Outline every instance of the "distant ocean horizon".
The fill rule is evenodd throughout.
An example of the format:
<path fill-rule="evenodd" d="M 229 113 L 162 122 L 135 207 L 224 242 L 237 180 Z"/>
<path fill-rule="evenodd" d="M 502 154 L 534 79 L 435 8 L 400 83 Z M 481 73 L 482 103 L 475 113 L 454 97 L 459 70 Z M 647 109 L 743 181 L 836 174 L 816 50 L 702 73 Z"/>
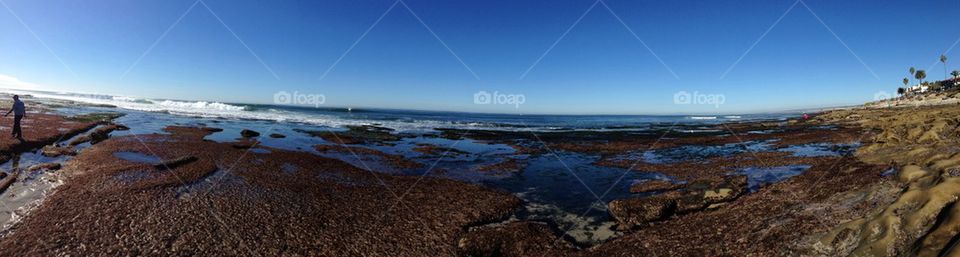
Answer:
<path fill-rule="evenodd" d="M 373 108 L 321 107 L 290 105 L 228 103 L 211 101 L 191 101 L 132 97 L 102 94 L 94 94 L 15 89 L 0 89 L 2 93 L 29 95 L 34 98 L 64 100 L 96 105 L 112 106 L 117 108 L 149 112 L 166 113 L 180 116 L 210 118 L 287 122 L 337 128 L 361 125 L 372 125 L 390 128 L 399 131 L 428 131 L 436 128 L 523 131 L 563 131 L 574 130 L 597 131 L 641 131 L 661 127 L 665 124 L 714 124 L 724 122 L 731 122 L 765 120 L 784 120 L 802 115 L 807 112 L 816 112 L 827 108 L 760 113 L 728 114 L 655 115 L 607 114 L 506 114 Z"/>

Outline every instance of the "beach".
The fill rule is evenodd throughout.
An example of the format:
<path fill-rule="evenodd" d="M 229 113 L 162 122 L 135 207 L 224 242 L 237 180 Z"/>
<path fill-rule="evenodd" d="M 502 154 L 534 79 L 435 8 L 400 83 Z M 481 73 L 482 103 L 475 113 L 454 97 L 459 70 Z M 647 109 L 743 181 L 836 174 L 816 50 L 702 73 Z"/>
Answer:
<path fill-rule="evenodd" d="M 728 255 L 739 256 L 934 255 L 950 253 L 956 234 L 953 204 L 960 195 L 953 176 L 958 166 L 956 106 L 948 102 L 918 106 L 845 108 L 815 114 L 807 120 L 794 113 L 747 118 L 693 119 L 688 117 L 627 125 L 614 118 L 605 128 L 532 126 L 522 121 L 512 125 L 438 126 L 408 130 L 385 123 L 347 124 L 330 127 L 270 120 L 207 117 L 132 109 L 96 102 L 49 98 L 26 98 L 31 110 L 25 123 L 25 143 L 0 137 L 0 152 L 7 161 L 3 168 L 11 182 L 0 196 L 5 217 L 0 248 L 3 255 L 37 255 L 408 256 L 655 256 Z M 9 120 L 3 120 L 1 131 L 9 131 Z"/>

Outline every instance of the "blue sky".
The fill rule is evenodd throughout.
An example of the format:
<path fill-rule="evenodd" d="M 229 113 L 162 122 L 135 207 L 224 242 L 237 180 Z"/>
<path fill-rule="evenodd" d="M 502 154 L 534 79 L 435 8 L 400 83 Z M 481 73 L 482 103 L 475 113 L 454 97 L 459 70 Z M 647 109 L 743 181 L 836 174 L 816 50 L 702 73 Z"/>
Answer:
<path fill-rule="evenodd" d="M 862 103 L 873 99 L 878 91 L 894 92 L 910 66 L 928 70 L 929 78 L 942 78 L 944 68 L 936 62 L 941 52 L 960 63 L 960 49 L 950 49 L 960 37 L 959 20 L 952 18 L 960 6 L 960 1 L 828 1 L 824 0 L 696 1 L 646 1 L 606 0 L 550 1 L 473 1 L 403 0 L 370 29 L 396 0 L 300 1 L 173 0 L 165 1 L 92 1 L 1 0 L 0 15 L 0 84 L 76 92 L 90 92 L 144 97 L 250 103 L 272 103 L 274 92 L 283 91 L 325 95 L 327 106 L 366 107 L 508 113 L 639 114 L 753 112 Z M 523 105 L 477 105 L 472 97 L 479 91 L 524 95 Z M 675 93 L 723 94 L 724 104 L 674 104 Z M 950 70 L 960 68 L 949 61 Z M 368 30 L 366 37 L 350 48 Z"/>

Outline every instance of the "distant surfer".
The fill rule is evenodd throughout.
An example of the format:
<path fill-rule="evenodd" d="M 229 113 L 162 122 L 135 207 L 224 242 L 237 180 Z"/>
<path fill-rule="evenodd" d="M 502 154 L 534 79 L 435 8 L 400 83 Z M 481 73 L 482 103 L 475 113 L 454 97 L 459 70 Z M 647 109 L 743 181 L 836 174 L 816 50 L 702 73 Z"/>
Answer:
<path fill-rule="evenodd" d="M 8 116 L 11 112 L 14 113 L 14 123 L 12 132 L 12 136 L 22 141 L 21 121 L 25 114 L 25 107 L 24 103 L 20 100 L 18 95 L 13 95 L 13 99 L 14 101 L 11 109 L 4 116 L 4 117 Z"/>

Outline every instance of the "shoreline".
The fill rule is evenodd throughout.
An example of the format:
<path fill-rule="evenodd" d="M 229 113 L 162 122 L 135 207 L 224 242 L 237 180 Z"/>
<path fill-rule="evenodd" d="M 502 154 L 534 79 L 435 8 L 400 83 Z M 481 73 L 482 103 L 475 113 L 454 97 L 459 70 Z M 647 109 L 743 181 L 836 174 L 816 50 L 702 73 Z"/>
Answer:
<path fill-rule="evenodd" d="M 245 137 L 232 128 L 225 131 L 214 124 L 167 125 L 162 134 L 139 134 L 135 123 L 130 134 L 113 136 L 93 146 L 85 145 L 58 170 L 44 172 L 64 177 L 60 185 L 0 239 L 0 249 L 10 254 L 137 253 L 244 255 L 256 253 L 318 255 L 363 254 L 418 255 L 486 255 L 523 256 L 547 253 L 556 256 L 625 256 L 644 251 L 645 255 L 681 256 L 695 253 L 725 255 L 815 255 L 860 248 L 832 245 L 816 239 L 837 237 L 836 229 L 851 228 L 842 221 L 875 216 L 879 208 L 898 202 L 901 187 L 917 179 L 904 180 L 902 171 L 921 169 L 900 167 L 910 159 L 936 159 L 935 151 L 896 156 L 889 151 L 912 145 L 900 139 L 895 147 L 881 138 L 897 138 L 885 127 L 917 124 L 921 119 L 881 122 L 867 116 L 900 117 L 904 110 L 847 108 L 814 115 L 810 120 L 762 121 L 672 126 L 649 131 L 574 131 L 544 132 L 437 129 L 435 134 L 412 135 L 372 126 L 350 128 L 340 131 L 294 131 Z M 262 145 L 268 139 L 273 140 L 325 140 L 301 151 Z M 75 135 L 110 127 L 109 121 L 100 121 Z M 921 112 L 949 112 L 950 105 L 917 108 Z M 122 229 L 110 235 L 97 232 L 96 224 Z M 211 235 L 242 231 L 223 241 L 212 240 Z M 553 193 L 551 187 L 567 188 L 574 199 Z M 921 131 L 904 133 L 908 137 L 932 139 Z M 612 193 L 609 198 L 590 200 L 597 194 Z M 388 232 L 396 236 L 377 236 L 372 231 Z M 927 178 L 923 188 L 937 185 Z M 537 185 L 537 190 L 525 192 L 529 185 Z"/>

